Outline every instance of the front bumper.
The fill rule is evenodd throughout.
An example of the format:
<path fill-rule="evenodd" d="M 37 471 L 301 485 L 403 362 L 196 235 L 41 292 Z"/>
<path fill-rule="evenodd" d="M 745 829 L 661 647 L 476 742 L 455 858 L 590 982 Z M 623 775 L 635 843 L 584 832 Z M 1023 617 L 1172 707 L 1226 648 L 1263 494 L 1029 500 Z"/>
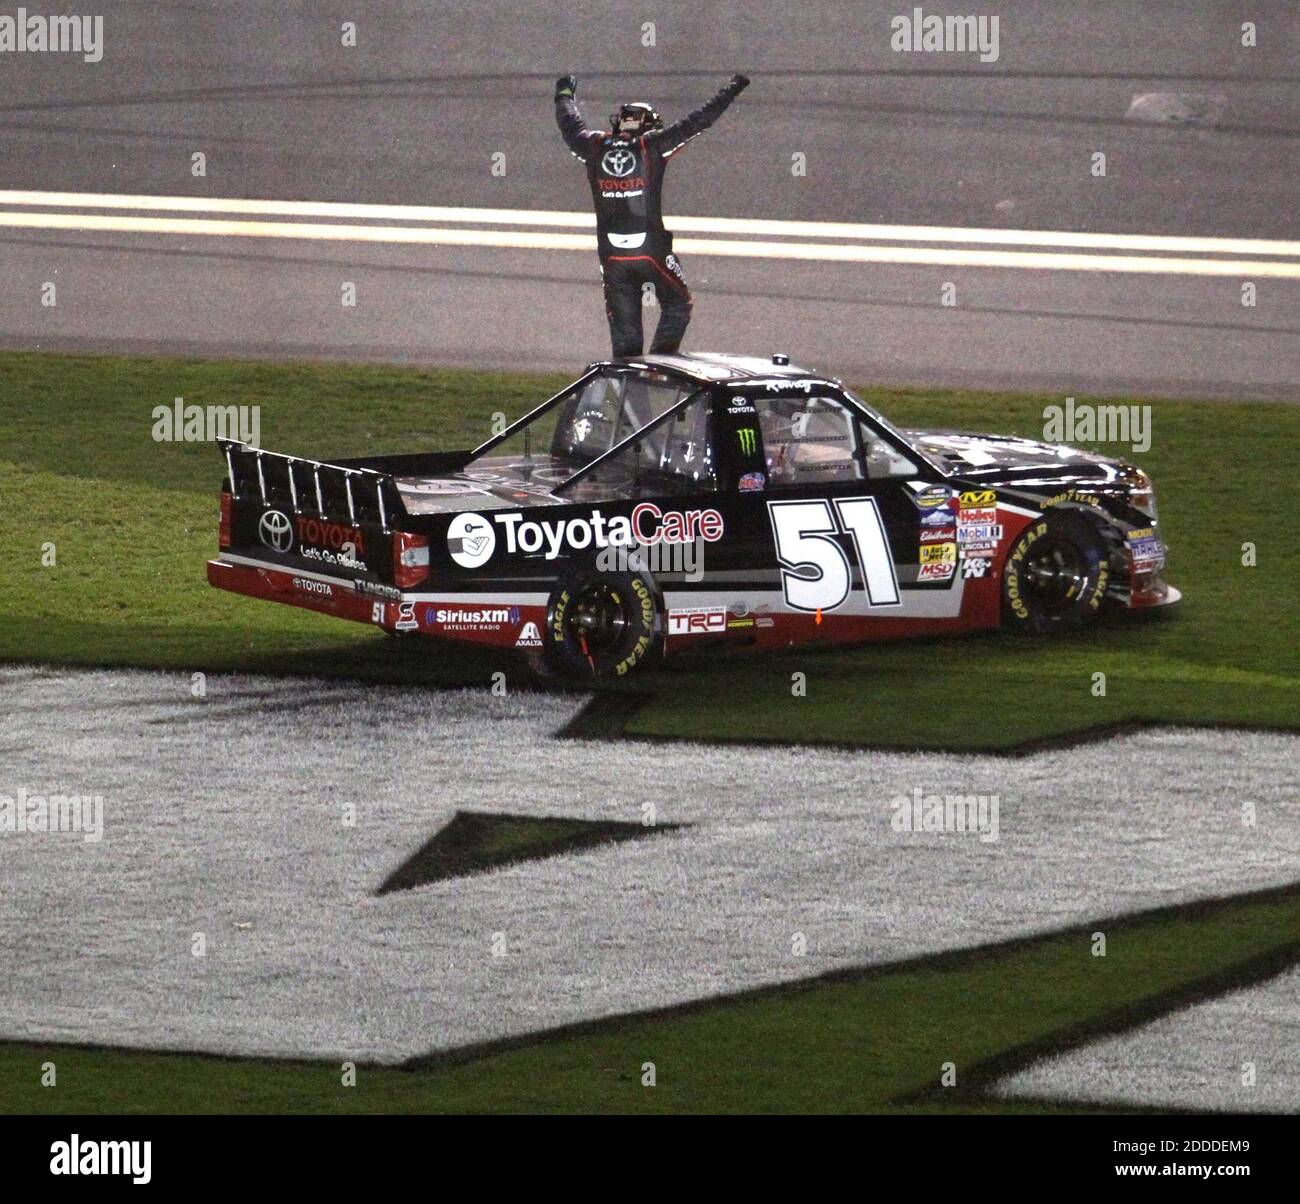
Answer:
<path fill-rule="evenodd" d="M 1173 606 L 1181 601 L 1182 595 L 1178 589 L 1167 584 L 1158 576 L 1153 579 L 1131 589 L 1127 605 L 1130 610 L 1143 610 Z"/>

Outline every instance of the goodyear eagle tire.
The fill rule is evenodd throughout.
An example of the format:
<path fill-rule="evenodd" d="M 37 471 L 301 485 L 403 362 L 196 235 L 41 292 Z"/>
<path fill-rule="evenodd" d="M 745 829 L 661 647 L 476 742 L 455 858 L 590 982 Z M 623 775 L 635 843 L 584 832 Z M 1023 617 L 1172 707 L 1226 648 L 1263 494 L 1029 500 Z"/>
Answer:
<path fill-rule="evenodd" d="M 544 646 L 544 659 L 555 671 L 574 676 L 597 677 L 622 677 L 647 661 L 658 646 L 658 611 L 654 586 L 648 577 L 640 572 L 606 573 L 591 570 L 574 570 L 562 577 L 549 601 Z"/>
<path fill-rule="evenodd" d="M 1104 544 L 1095 527 L 1085 519 L 1071 514 L 1050 514 L 1033 521 L 1020 536 L 1008 555 L 1003 574 L 1003 616 L 1007 626 L 1029 634 L 1046 634 L 1077 628 L 1096 617 L 1106 596 L 1110 578 L 1109 557 Z"/>

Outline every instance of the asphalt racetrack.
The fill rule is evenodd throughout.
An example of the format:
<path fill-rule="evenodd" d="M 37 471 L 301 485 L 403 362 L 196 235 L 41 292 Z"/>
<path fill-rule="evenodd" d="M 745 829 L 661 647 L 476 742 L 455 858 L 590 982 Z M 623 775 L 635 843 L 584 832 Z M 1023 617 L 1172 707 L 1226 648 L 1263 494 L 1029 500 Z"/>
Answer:
<path fill-rule="evenodd" d="M 366 359 L 572 371 L 608 350 L 582 171 L 559 141 L 550 100 L 554 76 L 573 69 L 589 120 L 598 124 L 619 99 L 652 98 L 670 120 L 702 102 L 736 69 L 755 81 L 720 122 L 673 162 L 665 202 L 697 304 L 688 348 L 789 353 L 799 361 L 861 382 L 1292 400 L 1300 373 L 1300 244 L 1295 241 L 1294 184 L 1300 165 L 1300 10 L 1285 2 L 1254 5 L 1256 46 L 1241 46 L 1241 14 L 1198 4 L 1019 4 L 1002 16 L 996 61 L 970 53 L 894 53 L 889 42 L 895 4 L 711 5 L 374 3 L 357 16 L 343 3 L 263 5 L 237 0 L 219 5 L 106 4 L 102 62 L 65 55 L 4 55 L 0 112 L 0 342 L 7 346 L 216 355 Z M 381 206 L 363 215 L 232 214 L 232 200 Z M 340 22 L 358 19 L 356 47 L 340 45 Z M 841 227 L 766 228 L 768 222 L 849 223 Z M 340 227 L 318 234 L 284 227 L 309 222 Z M 40 304 L 46 282 L 57 285 L 57 306 Z"/>

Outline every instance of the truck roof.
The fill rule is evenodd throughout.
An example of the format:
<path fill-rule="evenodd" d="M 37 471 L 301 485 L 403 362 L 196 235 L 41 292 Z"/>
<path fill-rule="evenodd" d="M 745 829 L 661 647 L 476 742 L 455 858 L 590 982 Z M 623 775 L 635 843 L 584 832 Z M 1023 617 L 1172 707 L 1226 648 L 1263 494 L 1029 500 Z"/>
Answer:
<path fill-rule="evenodd" d="M 689 379 L 700 384 L 738 382 L 758 378 L 812 379 L 834 384 L 834 379 L 790 363 L 787 356 L 777 353 L 769 357 L 700 352 L 696 353 L 654 354 L 594 362 L 591 367 L 603 366 L 642 367 Z"/>

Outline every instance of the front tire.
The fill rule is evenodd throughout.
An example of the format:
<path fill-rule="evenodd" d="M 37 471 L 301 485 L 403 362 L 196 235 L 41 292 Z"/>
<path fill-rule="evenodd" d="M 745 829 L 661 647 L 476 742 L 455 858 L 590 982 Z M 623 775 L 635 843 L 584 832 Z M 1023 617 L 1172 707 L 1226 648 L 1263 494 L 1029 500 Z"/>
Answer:
<path fill-rule="evenodd" d="M 1048 634 L 1078 628 L 1096 617 L 1106 596 L 1110 578 L 1109 555 L 1096 527 L 1083 518 L 1068 514 L 1054 514 L 1037 519 L 1028 526 L 1011 549 L 1003 570 L 1003 621 L 1013 629 L 1030 634 Z"/>
<path fill-rule="evenodd" d="M 550 668 L 570 676 L 591 678 L 622 677 L 644 663 L 658 647 L 658 611 L 653 583 L 642 572 L 606 573 L 583 569 L 569 572 L 561 579 L 549 601 L 543 654 Z"/>

